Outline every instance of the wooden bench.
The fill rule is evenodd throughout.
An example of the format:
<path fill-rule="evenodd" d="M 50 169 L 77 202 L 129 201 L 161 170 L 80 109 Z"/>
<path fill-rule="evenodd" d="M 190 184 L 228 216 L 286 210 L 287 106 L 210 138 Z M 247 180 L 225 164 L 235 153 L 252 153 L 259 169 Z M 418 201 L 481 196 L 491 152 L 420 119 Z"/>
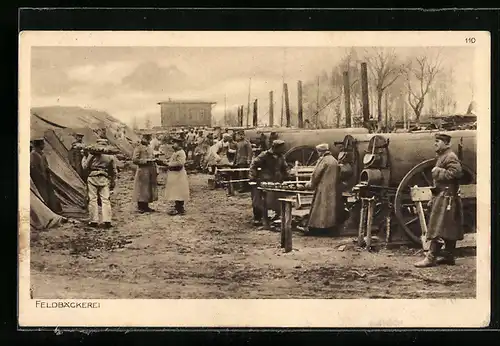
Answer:
<path fill-rule="evenodd" d="M 421 235 L 423 249 L 428 251 L 430 244 L 426 239 L 426 235 L 428 231 L 427 227 L 426 220 L 423 208 L 423 202 L 427 202 L 431 200 L 433 195 L 432 194 L 431 187 L 421 187 L 415 186 L 411 188 L 410 195 L 412 200 L 415 204 L 417 211 L 418 216 L 421 229 L 422 237 Z M 472 199 L 476 198 L 476 187 L 475 183 L 470 185 L 460 185 L 459 191 L 462 199 Z"/>

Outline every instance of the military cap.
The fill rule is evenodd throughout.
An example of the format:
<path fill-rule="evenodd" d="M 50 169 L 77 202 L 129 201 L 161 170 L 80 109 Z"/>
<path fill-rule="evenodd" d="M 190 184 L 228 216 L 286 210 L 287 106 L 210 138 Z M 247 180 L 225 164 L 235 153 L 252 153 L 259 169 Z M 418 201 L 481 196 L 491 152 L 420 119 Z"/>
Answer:
<path fill-rule="evenodd" d="M 80 132 L 75 132 L 74 135 L 77 136 L 84 137 L 84 134 Z"/>
<path fill-rule="evenodd" d="M 108 140 L 106 139 L 97 139 L 96 142 L 99 145 L 108 145 Z"/>
<path fill-rule="evenodd" d="M 183 141 L 181 138 L 177 137 L 172 137 L 171 140 L 173 143 L 182 143 Z"/>
<path fill-rule="evenodd" d="M 318 151 L 328 151 L 329 149 L 329 145 L 327 143 L 324 143 L 317 145 L 316 148 Z"/>
<path fill-rule="evenodd" d="M 275 140 L 272 142 L 272 146 L 275 147 L 281 146 L 285 144 L 286 143 L 282 140 Z"/>
<path fill-rule="evenodd" d="M 451 136 L 447 135 L 448 134 L 439 133 L 435 135 L 435 138 L 441 140 L 446 143 L 450 143 L 451 139 Z"/>

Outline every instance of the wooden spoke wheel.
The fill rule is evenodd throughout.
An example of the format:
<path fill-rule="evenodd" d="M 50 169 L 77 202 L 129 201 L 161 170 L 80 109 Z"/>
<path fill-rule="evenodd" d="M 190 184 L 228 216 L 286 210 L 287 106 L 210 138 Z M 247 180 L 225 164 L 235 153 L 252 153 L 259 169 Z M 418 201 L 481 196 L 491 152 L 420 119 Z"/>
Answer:
<path fill-rule="evenodd" d="M 397 222 L 409 239 L 417 244 L 421 244 L 421 228 L 415 206 L 410 197 L 410 188 L 416 186 L 422 187 L 433 186 L 433 181 L 431 171 L 435 164 L 435 159 L 430 159 L 420 163 L 414 167 L 408 172 L 400 183 L 397 190 L 394 202 L 394 210 Z M 476 202 L 474 198 L 469 200 L 463 200 L 464 228 L 467 233 L 475 232 L 476 220 Z M 476 184 L 476 173 L 470 168 L 462 164 L 463 172 L 463 176 L 460 182 L 461 185 Z M 429 211 L 424 202 L 424 211 L 428 220 L 430 209 Z"/>
<path fill-rule="evenodd" d="M 299 146 L 292 148 L 284 154 L 286 162 L 290 166 L 294 166 L 297 160 L 301 166 L 314 166 L 319 159 L 319 155 L 315 147 L 311 146 L 303 145 L 305 146 Z"/>

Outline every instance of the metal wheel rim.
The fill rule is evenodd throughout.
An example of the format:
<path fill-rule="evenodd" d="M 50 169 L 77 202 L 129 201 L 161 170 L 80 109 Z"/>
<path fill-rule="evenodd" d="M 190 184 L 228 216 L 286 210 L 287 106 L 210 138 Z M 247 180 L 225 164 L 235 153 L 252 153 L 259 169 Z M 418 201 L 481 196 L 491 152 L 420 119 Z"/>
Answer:
<path fill-rule="evenodd" d="M 395 197 L 394 202 L 394 213 L 396 217 L 399 227 L 403 229 L 405 235 L 412 241 L 417 244 L 421 244 L 420 234 L 416 235 L 407 225 L 409 224 L 405 218 L 402 213 L 402 204 L 403 200 L 404 190 L 409 187 L 408 184 L 411 179 L 417 173 L 434 166 L 436 159 L 432 158 L 424 161 L 413 167 L 404 177 L 398 186 Z M 471 169 L 467 166 L 462 163 L 463 170 L 467 172 L 475 184 L 476 178 L 476 173 Z M 418 219 L 414 222 L 418 222 Z"/>

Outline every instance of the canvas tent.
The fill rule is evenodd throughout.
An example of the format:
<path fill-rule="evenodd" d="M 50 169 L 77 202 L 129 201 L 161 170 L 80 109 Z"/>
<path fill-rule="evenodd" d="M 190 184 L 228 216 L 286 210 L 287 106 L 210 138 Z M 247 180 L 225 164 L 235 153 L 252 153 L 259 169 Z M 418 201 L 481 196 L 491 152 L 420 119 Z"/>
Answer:
<path fill-rule="evenodd" d="M 68 151 L 56 134 L 53 125 L 45 123 L 32 114 L 31 119 L 31 138 L 43 137 L 45 140 L 45 145 L 44 152 L 48 162 L 55 191 L 56 196 L 61 203 L 63 216 L 74 218 L 85 218 L 87 214 L 86 207 L 86 188 L 85 184 L 77 173 L 69 163 L 68 158 Z"/>
<path fill-rule="evenodd" d="M 55 227 L 61 224 L 64 219 L 63 217 L 55 213 L 47 207 L 36 187 L 32 180 L 30 178 L 30 227 L 37 229 L 45 229 Z"/>
<path fill-rule="evenodd" d="M 105 112 L 77 107 L 69 107 L 56 106 L 52 107 L 35 107 L 31 109 L 32 117 L 35 116 L 39 120 L 52 127 L 52 129 L 57 129 L 56 133 L 68 150 L 72 141 L 71 133 L 77 130 L 83 132 L 85 136 L 84 140 L 90 143 L 97 138 L 94 131 L 101 129 L 106 129 L 106 135 L 109 142 L 120 150 L 126 156 L 131 157 L 134 149 L 132 143 L 137 143 L 139 140 L 136 134 L 123 123 L 114 118 Z M 118 134 L 120 128 L 125 129 L 125 138 L 119 138 Z"/>

